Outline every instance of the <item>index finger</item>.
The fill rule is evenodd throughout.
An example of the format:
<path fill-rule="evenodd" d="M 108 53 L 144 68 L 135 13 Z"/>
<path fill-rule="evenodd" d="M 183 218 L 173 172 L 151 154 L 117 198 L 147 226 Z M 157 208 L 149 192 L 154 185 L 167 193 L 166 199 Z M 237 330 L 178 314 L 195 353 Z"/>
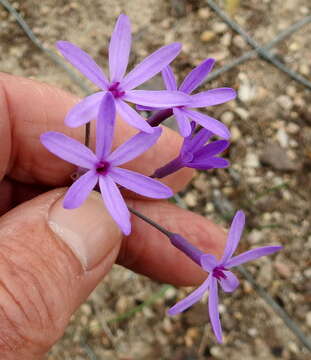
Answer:
<path fill-rule="evenodd" d="M 46 150 L 39 141 L 40 135 L 47 131 L 59 131 L 80 141 L 84 142 L 84 127 L 72 128 L 64 126 L 64 118 L 69 109 L 81 99 L 75 96 L 50 85 L 31 80 L 2 73 L 0 77 L 0 131 L 2 140 L 0 144 L 0 180 L 5 175 L 24 183 L 35 183 L 56 186 L 68 184 L 69 175 L 74 171 L 75 167 L 58 158 Z M 152 174 L 155 169 L 162 166 L 177 156 L 181 145 L 182 138 L 172 130 L 165 128 L 157 144 L 138 158 L 125 165 L 128 168 L 147 175 Z M 179 172 L 171 175 L 164 181 L 175 191 L 181 190 L 190 179 L 193 172 L 189 169 L 184 169 Z M 117 119 L 116 133 L 114 139 L 114 147 L 124 142 L 127 138 L 137 132 L 122 120 Z M 91 125 L 91 146 L 94 150 L 95 134 L 95 123 Z"/>

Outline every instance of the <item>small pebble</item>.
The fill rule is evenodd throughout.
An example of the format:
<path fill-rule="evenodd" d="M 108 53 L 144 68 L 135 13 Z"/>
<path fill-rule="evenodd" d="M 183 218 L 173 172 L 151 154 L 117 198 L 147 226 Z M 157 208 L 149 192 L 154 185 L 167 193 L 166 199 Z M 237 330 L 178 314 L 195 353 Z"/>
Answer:
<path fill-rule="evenodd" d="M 279 105 L 285 110 L 287 111 L 291 110 L 293 106 L 293 102 L 291 98 L 287 95 L 280 95 L 276 100 Z"/>
<path fill-rule="evenodd" d="M 184 198 L 184 200 L 188 206 L 194 207 L 197 203 L 197 196 L 192 192 L 188 192 Z"/>
<path fill-rule="evenodd" d="M 248 239 L 250 243 L 255 244 L 259 243 L 263 238 L 264 236 L 263 232 L 255 229 L 253 230 L 252 230 L 248 236 Z"/>
<path fill-rule="evenodd" d="M 286 131 L 291 134 L 295 134 L 299 132 L 300 128 L 296 123 L 292 122 L 290 122 L 286 127 Z"/>
<path fill-rule="evenodd" d="M 254 168 L 258 168 L 260 165 L 260 163 L 258 155 L 255 153 L 249 152 L 251 153 L 247 153 L 245 160 L 245 162 L 244 162 L 246 167 Z"/>
<path fill-rule="evenodd" d="M 213 31 L 207 30 L 203 32 L 200 36 L 201 41 L 206 42 L 208 42 L 214 39 L 216 35 Z"/>
<path fill-rule="evenodd" d="M 238 142 L 241 138 L 241 133 L 237 126 L 233 126 L 230 128 L 231 134 L 231 141 L 234 142 Z"/>
<path fill-rule="evenodd" d="M 198 14 L 199 18 L 204 19 L 208 19 L 210 16 L 210 12 L 209 8 L 205 7 L 206 8 L 201 8 L 198 10 Z"/>
<path fill-rule="evenodd" d="M 227 25 L 225 23 L 221 22 L 218 22 L 214 24 L 213 27 L 212 26 L 214 32 L 217 33 L 217 34 L 226 32 L 228 29 Z"/>
<path fill-rule="evenodd" d="M 230 111 L 225 111 L 221 116 L 220 118 L 222 122 L 226 124 L 228 126 L 230 126 L 234 119 L 234 113 Z"/>
<path fill-rule="evenodd" d="M 288 146 L 289 141 L 288 136 L 284 128 L 280 128 L 277 132 L 276 135 L 276 139 L 280 145 L 281 147 L 285 148 L 289 147 Z"/>
<path fill-rule="evenodd" d="M 308 313 L 307 311 L 306 318 L 306 322 L 307 326 L 311 328 L 311 311 L 309 311 Z"/>

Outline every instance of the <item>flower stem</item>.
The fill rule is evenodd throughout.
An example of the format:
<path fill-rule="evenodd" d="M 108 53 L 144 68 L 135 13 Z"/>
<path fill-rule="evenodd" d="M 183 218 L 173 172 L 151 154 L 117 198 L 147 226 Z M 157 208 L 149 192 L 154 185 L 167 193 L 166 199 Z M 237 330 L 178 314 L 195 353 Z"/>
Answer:
<path fill-rule="evenodd" d="M 89 147 L 90 141 L 90 135 L 91 125 L 88 121 L 88 123 L 86 123 L 85 130 L 85 137 L 84 142 L 85 146 Z"/>
<path fill-rule="evenodd" d="M 180 235 L 169 231 L 163 227 L 131 207 L 128 207 L 130 211 L 141 219 L 154 227 L 168 237 L 172 245 L 181 251 L 186 255 L 191 258 L 194 262 L 201 266 L 200 258 L 204 253 L 198 249 L 190 243 L 184 238 Z"/>
<path fill-rule="evenodd" d="M 162 178 L 171 174 L 179 170 L 184 167 L 184 163 L 179 155 L 178 157 L 168 163 L 162 167 L 157 169 L 153 174 L 151 177 L 154 178 Z"/>
<path fill-rule="evenodd" d="M 170 117 L 173 113 L 172 109 L 163 109 L 165 110 L 160 110 L 154 113 L 148 118 L 147 122 L 148 122 L 150 126 L 155 127 L 159 125 L 165 120 Z"/>

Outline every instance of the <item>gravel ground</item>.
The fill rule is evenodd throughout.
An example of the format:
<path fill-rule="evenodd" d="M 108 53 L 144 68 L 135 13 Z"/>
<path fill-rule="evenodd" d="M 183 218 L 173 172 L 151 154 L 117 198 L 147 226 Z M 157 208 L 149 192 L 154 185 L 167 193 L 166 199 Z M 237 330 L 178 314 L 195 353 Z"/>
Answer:
<path fill-rule="evenodd" d="M 306 333 L 310 333 L 311 323 L 310 301 L 311 297 L 310 277 L 311 219 L 310 212 L 311 184 L 311 92 L 259 58 L 253 59 L 202 87 L 206 89 L 221 86 L 229 86 L 238 89 L 237 100 L 209 110 L 209 114 L 220 119 L 230 127 L 232 134 L 232 144 L 226 155 L 232 163 L 231 169 L 198 173 L 192 184 L 181 195 L 189 208 L 227 227 L 235 209 L 243 208 L 247 214 L 247 230 L 244 235 L 241 250 L 272 243 L 281 243 L 285 250 L 275 256 L 259 260 L 247 267 L 256 279 L 290 315 Z M 171 318 L 165 315 L 166 309 L 193 289 L 166 287 L 115 265 L 113 270 L 75 315 L 62 340 L 52 349 L 47 358 L 51 360 L 110 359 L 172 359 L 176 360 L 205 359 L 296 359 L 300 360 L 309 359 L 306 351 L 281 321 L 244 280 L 232 297 L 222 293 L 220 309 L 224 331 L 224 345 L 219 347 L 211 333 L 205 304 L 198 304 L 184 314 Z M 183 52 L 173 64 L 181 79 L 194 66 L 207 57 L 215 57 L 219 68 L 250 49 L 244 40 L 229 29 L 207 6 L 204 0 L 114 0 L 71 1 L 59 0 L 24 0 L 13 2 L 44 45 L 54 51 L 54 41 L 61 39 L 72 41 L 90 53 L 105 69 L 109 36 L 116 18 L 120 12 L 125 12 L 132 19 L 134 38 L 131 64 L 135 63 L 160 46 L 176 41 L 183 42 Z M 72 83 L 64 71 L 55 65 L 33 45 L 4 9 L 0 8 L 0 70 L 45 81 L 81 95 L 81 90 Z M 235 20 L 260 43 L 269 42 L 279 32 L 311 12 L 310 0 L 250 0 L 242 1 L 234 16 Z M 286 40 L 273 50 L 279 60 L 311 80 L 311 25 L 309 24 Z M 158 297 L 147 306 L 140 305 L 156 293 Z"/>

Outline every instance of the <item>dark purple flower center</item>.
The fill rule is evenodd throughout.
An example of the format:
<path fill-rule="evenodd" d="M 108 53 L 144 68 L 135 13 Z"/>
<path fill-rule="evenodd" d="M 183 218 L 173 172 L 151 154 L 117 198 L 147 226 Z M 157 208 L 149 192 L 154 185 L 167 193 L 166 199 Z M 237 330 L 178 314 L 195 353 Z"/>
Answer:
<path fill-rule="evenodd" d="M 225 271 L 229 270 L 227 269 L 222 266 L 218 266 L 213 269 L 213 273 L 212 274 L 216 279 L 221 280 L 221 278 L 225 279 L 228 277 L 224 274 L 224 270 Z"/>
<path fill-rule="evenodd" d="M 114 82 L 116 83 L 113 83 L 109 86 L 108 90 L 111 92 L 114 97 L 115 98 L 119 98 L 124 96 L 125 92 L 119 87 L 120 83 L 121 82 Z"/>
<path fill-rule="evenodd" d="M 106 175 L 110 167 L 110 163 L 105 161 L 103 161 L 99 162 L 96 166 L 96 172 L 101 175 Z"/>

